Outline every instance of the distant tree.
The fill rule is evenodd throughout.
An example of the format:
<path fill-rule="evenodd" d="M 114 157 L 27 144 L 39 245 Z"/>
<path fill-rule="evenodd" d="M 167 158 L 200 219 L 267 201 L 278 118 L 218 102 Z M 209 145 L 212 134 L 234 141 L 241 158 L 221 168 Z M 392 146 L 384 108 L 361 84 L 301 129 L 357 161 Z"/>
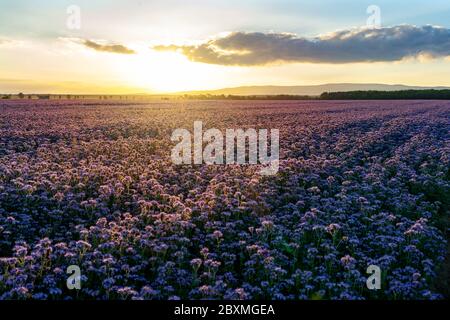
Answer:
<path fill-rule="evenodd" d="M 23 99 L 25 95 L 21 92 L 18 94 L 18 97 L 21 99 Z"/>
<path fill-rule="evenodd" d="M 411 90 L 389 91 L 360 91 L 338 92 L 325 92 L 321 94 L 320 99 L 325 100 L 397 100 L 420 99 L 424 99 L 428 100 L 432 99 L 441 100 L 450 100 L 450 90 L 436 90 L 431 89 L 427 90 Z"/>

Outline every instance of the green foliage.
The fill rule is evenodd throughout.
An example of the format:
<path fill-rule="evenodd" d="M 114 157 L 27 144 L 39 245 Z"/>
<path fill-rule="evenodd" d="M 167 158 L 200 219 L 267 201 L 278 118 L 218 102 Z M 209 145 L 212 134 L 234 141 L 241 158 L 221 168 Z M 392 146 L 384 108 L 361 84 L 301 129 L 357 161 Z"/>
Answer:
<path fill-rule="evenodd" d="M 390 91 L 360 91 L 338 92 L 325 92 L 320 95 L 320 99 L 325 100 L 394 100 L 417 99 L 423 99 L 450 100 L 450 90 L 437 90 L 431 89 L 429 90 L 412 90 Z"/>

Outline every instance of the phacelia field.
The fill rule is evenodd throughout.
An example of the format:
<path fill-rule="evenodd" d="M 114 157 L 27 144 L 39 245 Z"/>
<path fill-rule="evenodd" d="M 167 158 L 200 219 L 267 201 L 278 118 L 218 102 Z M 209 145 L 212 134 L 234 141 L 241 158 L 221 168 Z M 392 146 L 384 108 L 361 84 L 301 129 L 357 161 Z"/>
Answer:
<path fill-rule="evenodd" d="M 18 100 L 0 102 L 0 299 L 443 299 L 446 291 L 447 240 L 450 196 L 450 101 L 163 101 L 159 102 Z M 202 121 L 206 128 L 259 128 L 280 130 L 280 169 L 275 176 L 261 176 L 257 165 L 174 165 L 171 160 L 171 133 L 178 128 L 192 129 L 194 121 Z M 368 265 L 378 266 L 382 271 L 381 290 L 369 290 L 366 285 Z M 68 290 L 66 269 L 71 265 L 80 266 L 81 290 Z"/>

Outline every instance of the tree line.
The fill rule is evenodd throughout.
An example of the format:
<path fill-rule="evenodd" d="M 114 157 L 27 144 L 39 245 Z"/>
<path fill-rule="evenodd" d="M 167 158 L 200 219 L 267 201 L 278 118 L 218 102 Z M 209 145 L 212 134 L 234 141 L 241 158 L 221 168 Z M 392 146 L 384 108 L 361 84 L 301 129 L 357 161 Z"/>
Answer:
<path fill-rule="evenodd" d="M 326 92 L 321 94 L 320 97 L 321 100 L 408 100 L 413 99 L 422 100 L 420 99 L 429 100 L 450 100 L 450 90 L 441 90 L 427 89 L 425 90 L 411 90 L 389 91 L 360 91 L 338 92 Z"/>
<path fill-rule="evenodd" d="M 362 91 L 334 92 L 324 92 L 319 96 L 297 95 L 289 95 L 285 94 L 277 95 L 217 95 L 207 94 L 191 95 L 187 94 L 183 96 L 184 99 L 201 100 L 416 100 L 450 100 L 450 90 L 446 89 L 441 90 L 431 89 L 427 89 L 423 90 L 411 90 L 389 91 L 378 91 L 374 90 Z"/>
<path fill-rule="evenodd" d="M 197 100 L 415 100 L 450 100 L 450 89 L 444 89 L 440 90 L 432 89 L 424 90 L 411 90 L 389 91 L 374 91 L 376 90 L 362 91 L 334 92 L 324 92 L 319 96 L 297 95 L 282 94 L 278 95 L 232 95 L 194 94 L 190 94 L 166 96 L 158 96 L 163 100 L 178 99 Z M 112 100 L 143 100 L 157 96 L 145 96 L 123 95 L 125 96 L 107 95 L 26 95 L 20 92 L 15 98 L 24 99 L 89 99 Z M 9 94 L 7 95 L 0 95 L 0 99 L 14 99 L 13 95 Z"/>

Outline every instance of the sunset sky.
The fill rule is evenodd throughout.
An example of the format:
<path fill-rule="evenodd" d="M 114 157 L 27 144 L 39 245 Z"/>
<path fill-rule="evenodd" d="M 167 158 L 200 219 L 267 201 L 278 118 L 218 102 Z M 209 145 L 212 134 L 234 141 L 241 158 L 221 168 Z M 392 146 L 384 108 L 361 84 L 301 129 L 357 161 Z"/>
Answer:
<path fill-rule="evenodd" d="M 450 86 L 450 0 L 369 1 L 361 0 L 324 1 L 276 0 L 241 1 L 229 0 L 212 1 L 76 0 L 64 1 L 0 0 L 0 92 L 71 93 L 154 93 L 209 89 L 247 85 L 305 85 L 331 83 L 376 83 L 439 86 Z M 367 19 L 374 14 L 366 11 L 371 4 L 380 7 L 381 26 L 367 25 Z M 80 28 L 68 28 L 68 22 L 73 24 L 76 12 L 68 10 L 71 5 L 80 8 Z"/>

